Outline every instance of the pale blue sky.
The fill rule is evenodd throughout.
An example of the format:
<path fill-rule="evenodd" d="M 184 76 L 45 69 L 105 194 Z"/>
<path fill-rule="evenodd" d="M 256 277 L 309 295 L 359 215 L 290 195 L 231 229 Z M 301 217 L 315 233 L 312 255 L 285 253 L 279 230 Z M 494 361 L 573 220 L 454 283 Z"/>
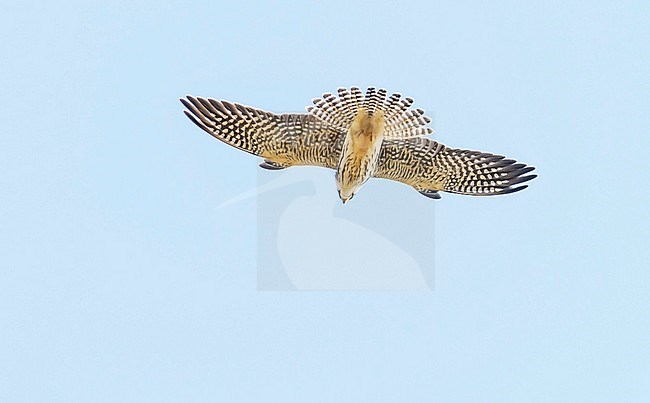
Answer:
<path fill-rule="evenodd" d="M 649 10 L 648 2 L 418 2 L 278 2 L 265 4 L 110 1 L 90 3 L 4 2 L 0 7 L 0 114 L 3 123 L 0 153 L 0 402 L 88 401 L 353 402 L 433 401 L 444 402 L 644 402 L 650 400 L 650 271 L 647 162 L 650 143 Z M 314 96 L 348 85 L 376 85 L 411 96 L 435 118 L 436 137 L 445 144 L 502 153 L 536 166 L 539 176 L 526 191 L 504 198 L 467 198 L 445 194 L 437 203 L 394 183 L 369 183 L 405 195 L 397 209 L 436 203 L 435 228 L 416 228 L 425 237 L 435 235 L 436 290 L 426 293 L 370 292 L 259 292 L 256 288 L 256 206 L 254 198 L 222 211 L 214 207 L 257 184 L 257 159 L 221 144 L 196 128 L 183 116 L 178 98 L 188 93 L 237 101 L 275 111 L 301 110 Z M 355 208 L 371 200 L 358 194 Z"/>

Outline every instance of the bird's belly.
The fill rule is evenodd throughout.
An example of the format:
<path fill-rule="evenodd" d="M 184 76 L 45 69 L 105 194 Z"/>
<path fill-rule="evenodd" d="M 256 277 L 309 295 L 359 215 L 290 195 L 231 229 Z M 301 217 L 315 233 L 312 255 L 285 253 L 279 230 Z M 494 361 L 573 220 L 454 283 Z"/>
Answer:
<path fill-rule="evenodd" d="M 349 149 L 349 154 L 343 158 L 344 162 L 347 166 L 344 170 L 348 174 L 350 182 L 363 183 L 371 176 L 375 168 L 380 148 L 380 144 L 365 144 L 361 146 L 354 146 Z"/>

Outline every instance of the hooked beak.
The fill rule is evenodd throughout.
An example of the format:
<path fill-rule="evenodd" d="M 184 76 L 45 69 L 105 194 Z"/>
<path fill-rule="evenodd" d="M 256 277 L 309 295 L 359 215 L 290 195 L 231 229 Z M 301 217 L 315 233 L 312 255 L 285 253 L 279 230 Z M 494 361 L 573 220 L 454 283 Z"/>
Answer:
<path fill-rule="evenodd" d="M 354 195 L 354 194 L 349 195 L 351 196 L 346 197 L 342 197 L 341 192 L 339 189 L 338 193 L 341 200 L 344 205 L 347 201 L 351 200 Z"/>

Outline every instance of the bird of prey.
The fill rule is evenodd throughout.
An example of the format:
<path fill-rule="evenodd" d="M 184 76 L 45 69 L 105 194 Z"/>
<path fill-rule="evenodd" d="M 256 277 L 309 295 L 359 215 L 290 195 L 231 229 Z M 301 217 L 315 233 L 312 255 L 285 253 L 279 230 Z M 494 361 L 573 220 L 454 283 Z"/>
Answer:
<path fill-rule="evenodd" d="M 425 127 L 430 121 L 422 109 L 408 110 L 414 100 L 410 98 L 401 99 L 401 95 L 396 93 L 387 98 L 385 89 L 376 90 L 372 87 L 367 90 L 365 97 L 357 87 L 352 87 L 349 92 L 346 88 L 339 88 L 337 97 L 329 93 L 313 100 L 314 105 L 306 108 L 308 112 L 346 133 L 343 142 L 343 148 L 337 168 L 336 175 L 338 191 L 343 203 L 352 198 L 359 189 L 375 172 L 384 138 L 405 138 L 421 136 L 432 133 L 433 129 Z"/>
<path fill-rule="evenodd" d="M 537 175 L 528 175 L 534 168 L 499 155 L 477 151 L 450 148 L 425 136 L 434 132 L 428 125 L 430 121 L 422 109 L 411 109 L 414 100 L 396 93 L 388 97 L 385 89 L 368 88 L 365 95 L 356 87 L 338 89 L 338 96 L 328 93 L 313 100 L 314 105 L 307 107 L 307 113 L 294 113 L 276 114 L 241 104 L 207 98 L 189 96 L 179 99 L 187 109 L 183 112 L 199 127 L 220 141 L 264 159 L 259 167 L 274 170 L 303 165 L 319 166 L 336 170 L 336 179 L 339 196 L 344 203 L 352 198 L 362 185 L 371 177 L 395 180 L 411 186 L 424 196 L 434 199 L 440 199 L 439 191 L 467 195 L 484 196 L 514 193 L 527 188 L 521 184 L 532 179 Z"/>

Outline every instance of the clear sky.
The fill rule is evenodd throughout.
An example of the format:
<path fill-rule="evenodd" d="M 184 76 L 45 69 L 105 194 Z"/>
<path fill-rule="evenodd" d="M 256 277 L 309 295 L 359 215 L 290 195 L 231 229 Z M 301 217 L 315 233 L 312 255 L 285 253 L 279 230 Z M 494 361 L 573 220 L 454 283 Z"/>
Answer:
<path fill-rule="evenodd" d="M 151 402 L 420 402 L 646 402 L 650 400 L 650 284 L 648 154 L 650 148 L 649 3 L 563 1 L 528 2 L 236 2 L 4 2 L 0 7 L 0 134 L 0 402 Z M 434 117 L 435 137 L 447 145 L 498 152 L 536 166 L 539 176 L 525 192 L 506 197 L 472 198 L 444 194 L 441 201 L 428 200 L 402 185 L 374 180 L 351 202 L 346 214 L 373 210 L 373 193 L 395 194 L 393 209 L 428 212 L 414 233 L 428 243 L 435 256 L 435 288 L 428 292 L 258 291 L 258 206 L 255 197 L 220 209 L 222 202 L 256 187 L 260 181 L 258 160 L 212 139 L 184 118 L 178 97 L 192 94 L 232 100 L 274 111 L 298 111 L 323 92 L 350 85 L 383 87 L 411 96 Z M 321 196 L 332 202 L 337 198 L 333 178 L 331 192 Z M 427 217 L 435 203 L 435 221 Z"/>

